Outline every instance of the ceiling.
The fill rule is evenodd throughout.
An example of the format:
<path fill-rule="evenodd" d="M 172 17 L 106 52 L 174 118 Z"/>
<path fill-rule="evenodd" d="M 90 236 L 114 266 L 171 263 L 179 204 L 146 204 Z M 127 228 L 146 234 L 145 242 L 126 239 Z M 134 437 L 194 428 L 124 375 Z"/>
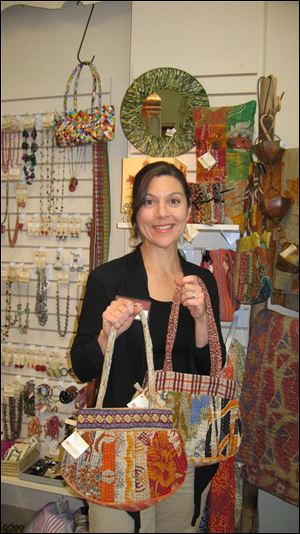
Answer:
<path fill-rule="evenodd" d="M 63 1 L 51 1 L 47 0 L 49 1 L 20 1 L 22 2 L 14 1 L 1 1 L 1 11 L 2 11 L 10 7 L 18 5 L 23 6 L 27 6 L 48 9 L 58 9 L 62 7 L 65 2 Z M 99 2 L 97 1 L 81 1 L 80 3 L 85 5 L 89 5 L 94 4 Z"/>

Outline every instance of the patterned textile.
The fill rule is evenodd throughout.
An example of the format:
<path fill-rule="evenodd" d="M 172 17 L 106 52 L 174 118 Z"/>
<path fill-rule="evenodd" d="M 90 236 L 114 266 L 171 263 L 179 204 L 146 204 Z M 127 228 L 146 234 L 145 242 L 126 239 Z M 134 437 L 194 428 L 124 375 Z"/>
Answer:
<path fill-rule="evenodd" d="M 236 253 L 234 250 L 219 249 L 209 251 L 209 255 L 212 263 L 212 271 L 217 282 L 219 297 L 219 302 L 220 320 L 227 322 L 232 321 L 233 315 L 234 313 L 240 306 L 239 302 L 235 299 L 234 292 L 234 276 Z"/>
<path fill-rule="evenodd" d="M 108 151 L 107 144 L 103 142 L 101 143 L 95 143 L 92 145 L 93 155 L 93 212 L 90 245 L 90 258 L 89 263 L 90 271 L 99 265 L 106 262 L 108 258 L 109 249 L 110 227 L 110 193 L 109 172 Z"/>
<path fill-rule="evenodd" d="M 95 409 L 91 408 L 80 410 L 78 416 L 78 431 L 89 446 L 77 459 L 68 452 L 64 454 L 61 465 L 61 473 L 67 483 L 83 498 L 101 505 L 133 512 L 138 512 L 173 494 L 184 483 L 187 467 L 187 461 L 182 437 L 174 427 L 172 413 L 170 409 L 156 407 L 155 401 L 158 395 L 155 386 L 152 342 L 145 313 L 141 309 L 139 313 L 145 339 L 147 366 L 148 372 L 150 408 L 103 408 L 103 403 L 108 383 L 116 334 L 116 330 L 112 328 L 107 344 L 101 376 L 101 380 Z"/>
<path fill-rule="evenodd" d="M 284 150 L 281 160 L 282 165 L 281 176 L 281 195 L 291 198 L 292 203 L 288 213 L 281 222 L 281 226 L 285 235 L 287 242 L 299 245 L 299 148 L 295 148 Z M 273 292 L 271 300 L 272 304 L 278 304 L 294 310 L 299 311 L 299 273 L 294 273 L 283 272 L 275 268 L 273 274 Z M 275 258 L 275 265 L 279 251 L 279 246 Z"/>
<path fill-rule="evenodd" d="M 90 429 L 94 428 L 98 425 L 105 429 L 122 429 L 143 428 L 146 426 L 153 428 L 162 428 L 171 429 L 173 421 L 171 410 L 156 410 L 152 412 L 148 409 L 137 409 L 139 410 L 132 409 L 124 410 L 110 408 L 108 412 L 106 409 L 82 409 L 77 419 L 77 428 L 82 429 Z"/>
<path fill-rule="evenodd" d="M 256 104 L 255 100 L 241 105 L 215 108 L 194 108 L 194 114 L 197 168 L 196 182 L 215 182 L 222 183 L 225 190 L 234 189 L 225 194 L 225 218 L 235 224 L 241 224 L 243 219 L 243 201 L 249 167 L 251 159 L 250 154 L 250 147 L 253 139 L 254 119 Z M 217 162 L 209 171 L 202 166 L 198 158 L 209 151 Z"/>
<path fill-rule="evenodd" d="M 299 393 L 298 384 L 299 362 L 299 319 L 287 317 L 270 310 L 262 310 L 257 315 L 250 334 L 245 372 L 241 397 L 241 413 L 243 424 L 243 436 L 238 458 L 244 464 L 243 477 L 252 484 L 279 497 L 288 502 L 298 505 L 298 495 L 298 405 Z"/>
<path fill-rule="evenodd" d="M 217 472 L 213 477 L 208 500 L 208 532 L 216 533 L 233 532 L 239 532 L 239 526 L 241 517 L 242 501 L 241 468 L 241 464 L 238 464 L 233 458 L 221 463 Z M 235 379 L 237 391 L 235 396 L 240 399 L 246 359 L 246 354 L 244 349 L 238 340 L 234 339 L 231 344 L 226 363 L 223 370 L 223 375 L 229 379 Z"/>
<path fill-rule="evenodd" d="M 190 189 L 192 206 L 189 223 L 212 224 L 222 224 L 224 221 L 224 201 L 223 188 L 220 183 L 188 183 Z"/>
<path fill-rule="evenodd" d="M 90 430 L 83 433 L 82 437 L 91 447 L 76 460 L 69 454 L 65 454 L 61 467 L 63 476 L 76 493 L 88 500 L 109 507 L 131 511 L 137 511 L 142 510 L 169 496 L 177 490 L 184 481 L 187 464 L 182 440 L 172 424 L 168 430 L 163 426 L 149 431 L 149 423 L 142 428 L 135 430 Z M 148 418 L 155 417 L 154 412 L 159 410 L 149 410 Z M 138 415 L 138 408 L 134 411 Z"/>
<path fill-rule="evenodd" d="M 217 473 L 212 479 L 210 491 L 208 499 L 208 532 L 215 533 L 231 533 L 235 532 L 235 512 L 234 508 L 235 486 L 235 476 L 234 459 L 231 458 L 226 461 L 220 463 Z"/>
<path fill-rule="evenodd" d="M 239 405 L 235 395 L 235 380 L 229 380 L 222 375 L 222 362 L 220 342 L 208 292 L 204 283 L 199 277 L 198 281 L 204 294 L 207 313 L 209 344 L 211 359 L 211 372 L 209 376 L 175 372 L 172 368 L 172 353 L 177 327 L 180 299 L 180 290 L 176 291 L 173 299 L 167 334 L 165 358 L 163 369 L 155 372 L 156 389 L 161 392 L 161 398 L 167 403 L 167 407 L 173 411 L 174 425 L 183 437 L 188 460 L 197 466 L 214 464 L 225 460 L 235 454 L 239 446 L 241 438 L 241 429 Z"/>

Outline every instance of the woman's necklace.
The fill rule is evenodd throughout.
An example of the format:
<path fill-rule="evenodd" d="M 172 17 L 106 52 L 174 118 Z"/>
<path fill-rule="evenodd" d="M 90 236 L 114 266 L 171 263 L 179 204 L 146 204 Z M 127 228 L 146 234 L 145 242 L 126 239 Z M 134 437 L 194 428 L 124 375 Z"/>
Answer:
<path fill-rule="evenodd" d="M 32 184 L 35 177 L 36 156 L 35 154 L 38 149 L 38 146 L 36 142 L 37 132 L 36 128 L 33 127 L 30 134 L 26 128 L 23 131 L 23 140 L 22 144 L 23 154 L 22 159 L 24 163 L 23 166 L 23 171 L 25 176 L 25 180 L 28 185 Z M 30 154 L 27 152 L 30 148 Z M 28 140 L 30 136 L 31 140 Z"/>
<path fill-rule="evenodd" d="M 60 336 L 63 337 L 66 335 L 68 326 L 69 314 L 69 305 L 70 301 L 69 288 L 69 283 L 68 286 L 68 291 L 66 299 L 66 308 L 65 321 L 64 330 L 61 329 L 60 314 L 60 310 L 59 289 L 59 284 L 57 281 L 56 302 L 57 328 Z"/>

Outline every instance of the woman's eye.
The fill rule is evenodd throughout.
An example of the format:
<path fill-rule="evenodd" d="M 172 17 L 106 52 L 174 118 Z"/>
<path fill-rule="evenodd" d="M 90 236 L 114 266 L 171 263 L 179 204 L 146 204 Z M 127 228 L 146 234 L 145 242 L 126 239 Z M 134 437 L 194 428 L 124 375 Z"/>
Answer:
<path fill-rule="evenodd" d="M 146 198 L 144 202 L 144 206 L 151 206 L 155 203 L 154 202 L 152 199 L 148 198 Z"/>
<path fill-rule="evenodd" d="M 173 205 L 179 205 L 181 203 L 181 199 L 179 198 L 174 198 L 170 199 L 170 204 Z"/>

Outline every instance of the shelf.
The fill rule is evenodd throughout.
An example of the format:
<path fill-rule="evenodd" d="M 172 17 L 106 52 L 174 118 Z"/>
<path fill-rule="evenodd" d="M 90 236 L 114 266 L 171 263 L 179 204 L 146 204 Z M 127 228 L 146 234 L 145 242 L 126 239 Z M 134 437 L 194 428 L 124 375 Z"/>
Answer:
<path fill-rule="evenodd" d="M 33 490 L 43 491 L 45 492 L 63 495 L 80 499 L 81 497 L 77 494 L 70 488 L 67 486 L 62 487 L 46 484 L 34 482 L 26 480 L 19 479 L 18 477 L 10 476 L 1 476 L 1 484 L 6 484 L 26 488 Z"/>

